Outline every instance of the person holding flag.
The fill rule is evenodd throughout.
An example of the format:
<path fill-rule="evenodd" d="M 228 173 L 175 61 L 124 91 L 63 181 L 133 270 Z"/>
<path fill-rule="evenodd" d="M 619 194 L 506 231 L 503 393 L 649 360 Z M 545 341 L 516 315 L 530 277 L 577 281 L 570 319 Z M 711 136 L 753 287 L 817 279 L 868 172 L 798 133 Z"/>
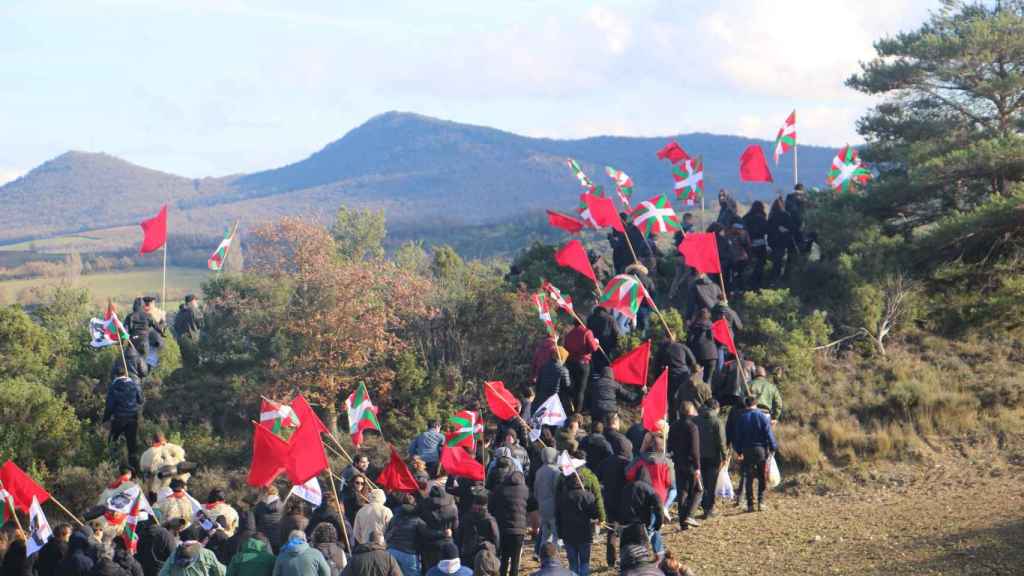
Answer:
<path fill-rule="evenodd" d="M 173 328 L 181 353 L 183 363 L 188 367 L 195 368 L 198 364 L 198 348 L 200 332 L 202 327 L 203 319 L 199 306 L 199 302 L 194 294 L 185 295 L 184 301 L 179 307 L 173 321 Z"/>
<path fill-rule="evenodd" d="M 440 457 L 441 448 L 445 443 L 445 436 L 441 432 L 441 424 L 439 420 L 433 420 L 428 429 L 415 437 L 408 447 L 408 456 L 411 458 L 415 456 L 420 458 L 426 463 L 428 470 L 436 470 Z"/>
<path fill-rule="evenodd" d="M 124 364 L 114 362 L 115 377 L 107 392 L 105 408 L 101 422 L 110 422 L 110 430 L 109 441 L 113 445 L 123 436 L 127 445 L 128 462 L 139 462 L 138 443 L 138 437 L 139 419 L 144 398 L 140 384 L 128 376 Z M 116 446 L 111 446 L 115 454 L 120 452 Z"/>
<path fill-rule="evenodd" d="M 567 405 L 572 390 L 573 384 L 568 371 L 564 364 L 568 357 L 568 352 L 565 348 L 557 347 L 556 353 L 543 367 L 538 375 L 536 389 L 536 398 L 546 400 L 554 395 L 558 395 L 563 407 Z"/>

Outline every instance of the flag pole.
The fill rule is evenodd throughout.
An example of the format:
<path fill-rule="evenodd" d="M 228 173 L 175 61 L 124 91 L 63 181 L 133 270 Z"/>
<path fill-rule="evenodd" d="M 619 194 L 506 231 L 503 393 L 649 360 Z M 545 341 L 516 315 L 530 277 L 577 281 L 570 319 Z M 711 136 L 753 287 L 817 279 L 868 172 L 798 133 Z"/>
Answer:
<path fill-rule="evenodd" d="M 345 516 L 339 496 L 336 490 L 334 475 L 332 468 L 329 463 L 328 466 L 329 477 L 331 485 L 331 489 L 335 496 L 334 500 L 339 514 L 342 533 L 346 552 L 351 552 L 349 540 L 346 526 Z"/>
<path fill-rule="evenodd" d="M 224 258 L 218 271 L 218 275 L 222 274 L 226 266 L 229 255 L 231 244 L 233 244 L 235 240 L 235 235 L 236 235 L 240 220 L 236 219 L 229 237 L 231 239 L 231 243 L 229 243 L 225 250 Z"/>
<path fill-rule="evenodd" d="M 625 237 L 627 244 L 636 264 L 640 264 L 639 260 L 629 237 L 628 230 L 628 223 L 623 223 L 623 236 Z"/>
<path fill-rule="evenodd" d="M 5 499 L 6 503 L 10 509 L 15 520 L 16 525 L 19 531 L 23 531 L 23 529 L 18 516 L 17 510 L 14 505 L 13 495 L 6 491 L 2 481 L 0 481 L 0 490 L 3 490 L 7 496 Z"/>
<path fill-rule="evenodd" d="M 72 513 L 51 494 L 49 499 L 62 511 L 77 523 L 81 527 L 85 526 L 83 522 Z"/>
<path fill-rule="evenodd" d="M 795 137 L 793 149 L 794 153 L 793 157 L 794 175 L 794 187 L 799 183 L 798 174 L 798 147 Z"/>
<path fill-rule="evenodd" d="M 165 242 L 163 248 L 162 282 L 161 299 L 161 306 L 167 309 L 166 298 L 166 286 L 167 264 L 167 242 L 165 238 Z"/>
<path fill-rule="evenodd" d="M 675 341 L 675 336 L 667 324 L 662 314 L 653 299 L 644 287 L 645 298 L 651 305 L 669 336 Z M 631 275 L 641 288 L 644 286 L 636 275 Z"/>

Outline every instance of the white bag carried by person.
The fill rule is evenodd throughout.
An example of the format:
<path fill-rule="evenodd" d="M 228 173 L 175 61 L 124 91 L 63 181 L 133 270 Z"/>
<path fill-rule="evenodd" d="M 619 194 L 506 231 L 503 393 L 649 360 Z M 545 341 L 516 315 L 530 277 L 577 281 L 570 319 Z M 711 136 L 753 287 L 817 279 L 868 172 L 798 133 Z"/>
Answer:
<path fill-rule="evenodd" d="M 728 466 L 726 465 L 721 468 L 717 479 L 715 491 L 716 497 L 726 499 L 733 499 L 735 496 L 734 488 L 728 470 Z"/>
<path fill-rule="evenodd" d="M 769 489 L 773 489 L 781 484 L 781 474 L 776 462 L 774 455 L 771 455 L 767 464 L 768 468 L 767 477 L 767 485 Z"/>

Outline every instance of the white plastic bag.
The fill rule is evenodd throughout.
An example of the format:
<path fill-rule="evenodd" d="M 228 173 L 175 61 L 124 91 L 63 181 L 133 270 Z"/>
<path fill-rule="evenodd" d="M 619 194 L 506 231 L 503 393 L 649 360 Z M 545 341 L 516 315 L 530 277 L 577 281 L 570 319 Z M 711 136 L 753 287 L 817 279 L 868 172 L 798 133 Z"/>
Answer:
<path fill-rule="evenodd" d="M 715 495 L 720 498 L 727 499 L 731 499 L 735 497 L 735 493 L 728 470 L 728 466 L 723 466 L 718 475 L 715 491 Z"/>
<path fill-rule="evenodd" d="M 773 454 L 769 459 L 768 463 L 767 484 L 769 489 L 773 489 L 781 483 L 781 474 Z"/>

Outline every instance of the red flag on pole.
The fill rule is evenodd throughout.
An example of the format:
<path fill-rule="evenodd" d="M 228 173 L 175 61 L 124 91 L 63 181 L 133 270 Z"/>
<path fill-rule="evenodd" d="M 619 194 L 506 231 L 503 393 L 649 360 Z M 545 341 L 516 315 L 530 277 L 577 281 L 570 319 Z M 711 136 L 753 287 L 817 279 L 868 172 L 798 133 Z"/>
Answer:
<path fill-rule="evenodd" d="M 721 266 L 715 233 L 691 233 L 685 235 L 678 249 L 685 259 L 686 265 L 694 268 L 701 273 L 721 273 Z"/>
<path fill-rule="evenodd" d="M 520 407 L 520 403 L 511 392 L 507 390 L 501 381 L 484 382 L 486 400 L 492 413 L 502 421 L 507 421 L 519 415 Z"/>
<path fill-rule="evenodd" d="M 320 433 L 316 428 L 315 424 L 307 424 L 303 421 L 289 440 L 289 450 L 286 470 L 289 480 L 296 485 L 301 485 L 319 474 L 328 467 L 328 463 Z"/>
<path fill-rule="evenodd" d="M 298 420 L 300 426 L 304 425 L 308 422 L 320 433 L 326 433 L 329 431 L 326 425 L 320 419 L 312 409 L 308 402 L 300 392 L 292 401 L 291 408 L 293 413 Z"/>
<path fill-rule="evenodd" d="M 647 340 L 629 352 L 618 357 L 611 364 L 616 382 L 644 387 L 647 383 L 647 379 L 651 347 L 651 341 Z"/>
<path fill-rule="evenodd" d="M 727 348 L 733 355 L 738 357 L 732 333 L 727 321 L 723 318 L 722 318 L 712 324 L 712 335 L 715 341 L 726 346 Z"/>
<path fill-rule="evenodd" d="M 13 499 L 16 508 L 28 515 L 34 496 L 41 505 L 50 498 L 49 493 L 38 484 L 12 461 L 8 459 L 0 469 L 0 482 Z"/>
<path fill-rule="evenodd" d="M 288 443 L 266 428 L 256 423 L 254 427 L 252 461 L 247 481 L 249 485 L 261 487 L 271 484 L 281 472 L 287 469 L 290 448 Z"/>
<path fill-rule="evenodd" d="M 668 370 L 666 367 L 648 392 L 642 401 L 642 420 L 644 428 L 651 432 L 658 432 L 657 422 L 666 418 L 667 414 L 668 400 Z"/>
<path fill-rule="evenodd" d="M 552 210 L 546 210 L 549 224 L 555 227 L 571 233 L 578 233 L 586 226 L 582 221 L 574 217 Z"/>
<path fill-rule="evenodd" d="M 762 149 L 759 144 L 752 144 L 746 148 L 740 159 L 740 177 L 742 181 L 751 182 L 774 182 Z"/>
<path fill-rule="evenodd" d="M 163 205 L 158 214 L 154 217 L 149 219 L 143 220 L 140 224 L 143 230 L 144 236 L 142 244 L 140 248 L 140 254 L 145 254 L 157 250 L 165 245 L 167 237 L 167 205 Z"/>
<path fill-rule="evenodd" d="M 382 470 L 376 481 L 379 486 L 387 490 L 395 492 L 415 493 L 419 489 L 418 484 L 405 463 L 397 452 L 394 447 L 389 445 L 391 453 L 389 464 Z"/>
<path fill-rule="evenodd" d="M 673 164 L 677 164 L 691 158 L 679 145 L 676 141 L 672 141 L 657 152 L 657 159 L 668 159 Z"/>
<path fill-rule="evenodd" d="M 616 230 L 624 233 L 624 226 L 612 200 L 609 198 L 598 196 L 591 194 L 583 194 L 579 197 L 586 206 L 590 216 L 598 227 L 611 227 Z"/>
<path fill-rule="evenodd" d="M 581 242 L 574 239 L 569 242 L 555 253 L 555 258 L 557 265 L 570 268 L 578 272 L 597 283 L 596 275 L 589 260 L 589 258 Z"/>
<path fill-rule="evenodd" d="M 452 476 L 465 478 L 476 481 L 484 481 L 484 466 L 474 458 L 465 450 L 459 447 L 442 447 L 441 460 L 441 464 L 448 474 Z"/>

